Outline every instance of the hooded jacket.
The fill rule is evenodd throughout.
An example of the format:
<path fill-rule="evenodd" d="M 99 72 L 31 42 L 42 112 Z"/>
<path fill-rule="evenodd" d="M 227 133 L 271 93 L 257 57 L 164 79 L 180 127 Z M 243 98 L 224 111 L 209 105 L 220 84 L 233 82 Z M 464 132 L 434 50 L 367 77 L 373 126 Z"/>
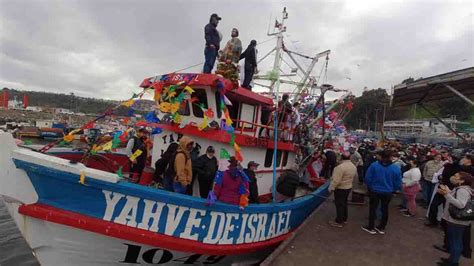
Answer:
<path fill-rule="evenodd" d="M 401 170 L 395 165 L 391 163 L 382 164 L 379 160 L 370 165 L 367 171 L 365 178 L 365 182 L 369 190 L 370 191 L 378 193 L 392 193 L 396 191 L 401 189 L 402 178 L 401 177 Z"/>
<path fill-rule="evenodd" d="M 186 147 L 189 143 L 194 142 L 188 137 L 184 136 L 180 139 L 178 151 L 175 158 L 174 165 L 175 170 L 176 174 L 175 181 L 179 182 L 185 186 L 191 184 L 192 180 L 192 164 L 189 152 Z"/>

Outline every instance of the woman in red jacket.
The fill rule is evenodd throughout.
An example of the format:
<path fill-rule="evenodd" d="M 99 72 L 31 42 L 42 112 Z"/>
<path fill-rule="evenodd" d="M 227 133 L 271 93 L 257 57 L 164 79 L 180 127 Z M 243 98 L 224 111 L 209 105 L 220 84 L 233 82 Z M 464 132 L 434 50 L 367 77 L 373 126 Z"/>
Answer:
<path fill-rule="evenodd" d="M 239 205 L 244 208 L 248 203 L 249 185 L 249 181 L 248 177 L 244 174 L 240 167 L 238 162 L 235 157 L 231 157 L 229 161 L 230 164 L 228 169 L 224 172 L 222 176 L 217 175 L 215 181 L 214 192 L 216 196 L 217 200 L 226 203 L 235 205 Z"/>

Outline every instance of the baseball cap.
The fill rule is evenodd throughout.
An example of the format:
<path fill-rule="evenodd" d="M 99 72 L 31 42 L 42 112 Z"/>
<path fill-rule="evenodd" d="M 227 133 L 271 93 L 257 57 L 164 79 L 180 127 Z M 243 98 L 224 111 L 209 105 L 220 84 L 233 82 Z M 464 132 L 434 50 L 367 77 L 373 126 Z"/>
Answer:
<path fill-rule="evenodd" d="M 223 18 L 219 17 L 216 13 L 213 13 L 211 16 L 211 18 L 215 17 L 217 20 L 221 20 Z"/>
<path fill-rule="evenodd" d="M 250 161 L 248 164 L 248 167 L 253 166 L 257 166 L 258 168 L 259 164 L 258 163 L 254 161 Z"/>
<path fill-rule="evenodd" d="M 215 151 L 214 147 L 212 146 L 208 146 L 206 150 L 206 152 L 209 152 L 214 153 Z"/>

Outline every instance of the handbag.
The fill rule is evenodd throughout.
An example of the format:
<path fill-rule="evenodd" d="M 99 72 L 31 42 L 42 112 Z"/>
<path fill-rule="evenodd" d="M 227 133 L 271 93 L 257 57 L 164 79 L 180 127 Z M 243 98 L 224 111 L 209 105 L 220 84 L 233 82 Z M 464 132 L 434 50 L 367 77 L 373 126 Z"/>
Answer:
<path fill-rule="evenodd" d="M 455 206 L 450 204 L 448 210 L 451 217 L 457 220 L 466 221 L 473 221 L 474 219 L 474 204 L 472 196 L 471 197 L 467 202 L 464 208 L 460 209 Z M 459 190 L 456 190 L 455 197 L 457 197 L 457 191 Z"/>

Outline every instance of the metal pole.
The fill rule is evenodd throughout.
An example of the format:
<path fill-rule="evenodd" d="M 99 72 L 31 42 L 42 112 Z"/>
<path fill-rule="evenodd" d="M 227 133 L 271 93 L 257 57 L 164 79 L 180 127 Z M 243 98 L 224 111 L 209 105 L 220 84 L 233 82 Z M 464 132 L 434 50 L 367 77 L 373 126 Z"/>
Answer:
<path fill-rule="evenodd" d="M 272 194 L 273 202 L 276 203 L 276 191 L 277 161 L 278 139 L 278 105 L 279 97 L 280 75 L 280 71 L 279 71 L 281 64 L 281 49 L 283 40 L 283 36 L 282 34 L 284 30 L 284 21 L 287 17 L 286 8 L 284 8 L 283 12 L 283 16 L 281 25 L 279 25 L 278 30 L 279 30 L 278 34 L 276 51 L 275 60 L 274 64 L 273 71 L 276 75 L 276 81 L 272 82 L 272 85 L 270 89 L 270 93 L 275 91 L 275 103 L 274 126 L 274 142 L 273 163 L 273 171 L 272 190 Z"/>
<path fill-rule="evenodd" d="M 467 102 L 472 106 L 474 106 L 474 102 L 470 99 L 451 86 L 447 84 L 443 84 L 443 85 L 454 93 Z"/>
<path fill-rule="evenodd" d="M 419 103 L 420 106 L 431 115 L 441 123 L 458 137 L 464 141 L 465 141 L 465 138 L 462 136 L 456 131 L 452 128 L 440 118 L 435 114 L 432 112 L 421 103 Z"/>

